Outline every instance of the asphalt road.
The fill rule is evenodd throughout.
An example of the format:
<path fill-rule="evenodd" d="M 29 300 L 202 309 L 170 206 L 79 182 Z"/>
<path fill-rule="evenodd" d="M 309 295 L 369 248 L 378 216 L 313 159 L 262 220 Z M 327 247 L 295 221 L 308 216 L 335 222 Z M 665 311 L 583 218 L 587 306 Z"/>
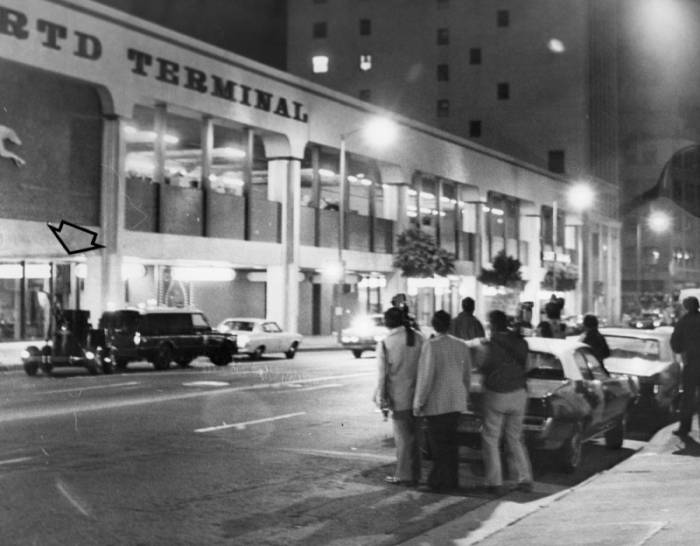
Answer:
<path fill-rule="evenodd" d="M 268 358 L 258 362 L 241 360 L 222 369 L 200 361 L 190 368 L 156 372 L 149 366 L 133 366 L 124 373 L 93 377 L 80 370 L 59 370 L 54 377 L 26 377 L 21 371 L 0 373 L 0 542 L 4 545 L 42 545 L 303 544 L 398 544 L 477 508 L 485 521 L 500 502 L 528 502 L 563 490 L 624 459 L 641 446 L 646 436 L 639 433 L 614 452 L 596 443 L 585 446 L 584 467 L 571 476 L 552 471 L 547 457 L 535 457 L 536 489 L 534 494 L 512 493 L 502 499 L 472 492 L 445 496 L 383 484 L 383 477 L 394 470 L 390 423 L 384 422 L 370 400 L 374 382 L 374 361 L 370 353 L 358 361 L 347 352 L 300 352 L 295 360 Z M 480 484 L 483 470 L 476 453 L 464 452 L 460 480 L 467 488 Z"/>

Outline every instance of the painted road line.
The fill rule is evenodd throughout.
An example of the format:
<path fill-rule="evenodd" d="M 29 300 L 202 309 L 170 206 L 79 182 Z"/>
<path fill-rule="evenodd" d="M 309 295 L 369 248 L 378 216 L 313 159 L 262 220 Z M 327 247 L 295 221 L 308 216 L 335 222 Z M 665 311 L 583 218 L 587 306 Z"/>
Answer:
<path fill-rule="evenodd" d="M 348 459 L 357 459 L 374 460 L 384 462 L 393 462 L 397 460 L 395 456 L 353 451 L 340 451 L 315 449 L 297 448 L 280 448 L 281 452 L 282 451 L 324 457 Z"/>
<path fill-rule="evenodd" d="M 51 394 L 83 391 L 101 389 L 121 387 L 128 386 L 133 386 L 138 385 L 141 383 L 133 381 L 131 382 L 117 383 L 113 384 L 82 387 L 78 387 L 67 389 L 44 391 L 35 392 L 34 394 L 38 395 Z"/>
<path fill-rule="evenodd" d="M 19 458 L 10 459 L 6 460 L 2 460 L 0 461 L 0 465 L 14 464 L 17 463 L 28 461 L 34 459 L 34 457 L 21 457 Z"/>
<path fill-rule="evenodd" d="M 342 387 L 344 385 L 335 383 L 333 384 L 327 384 L 315 386 L 307 387 L 303 387 L 299 386 L 299 388 L 291 389 L 285 392 L 304 392 L 322 389 Z"/>
<path fill-rule="evenodd" d="M 216 426 L 197 429 L 194 431 L 199 433 L 216 431 L 230 428 L 234 428 L 238 430 L 244 430 L 249 425 L 259 424 L 303 415 L 307 412 L 298 412 L 296 413 L 286 414 L 272 417 L 249 421 L 230 424 L 224 424 Z"/>
<path fill-rule="evenodd" d="M 57 479 L 56 484 L 57 489 L 76 510 L 84 516 L 89 517 L 90 515 L 86 509 L 80 504 L 73 494 L 71 494 L 66 485 L 59 479 Z"/>
<path fill-rule="evenodd" d="M 46 418 L 52 418 L 77 413 L 109 410 L 181 400 L 225 395 L 240 392 L 263 391 L 280 392 L 274 390 L 284 385 L 296 383 L 316 383 L 327 381 L 367 377 L 376 375 L 376 372 L 358 372 L 348 374 L 334 375 L 282 382 L 272 383 L 264 383 L 253 385 L 191 391 L 182 393 L 175 393 L 151 395 L 141 395 L 135 398 L 125 399 L 95 400 L 73 399 L 66 401 L 64 407 L 19 409 L 11 408 L 4 408 L 0 415 L 0 423 L 13 422 L 31 419 Z"/>
<path fill-rule="evenodd" d="M 229 383 L 224 381 L 207 381 L 201 380 L 203 381 L 195 381 L 182 383 L 183 386 L 192 387 L 225 387 L 229 386 Z"/>

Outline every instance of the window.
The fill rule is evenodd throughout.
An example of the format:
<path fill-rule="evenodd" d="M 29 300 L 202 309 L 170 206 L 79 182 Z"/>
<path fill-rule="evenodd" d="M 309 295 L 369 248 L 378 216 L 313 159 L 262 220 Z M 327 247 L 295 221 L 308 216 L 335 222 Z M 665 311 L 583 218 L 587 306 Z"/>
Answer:
<path fill-rule="evenodd" d="M 326 56 L 313 56 L 312 59 L 312 65 L 313 73 L 327 73 L 329 68 L 329 58 Z"/>
<path fill-rule="evenodd" d="M 508 100 L 510 97 L 509 84 L 507 83 L 498 83 L 497 88 L 497 98 L 500 100 Z"/>
<path fill-rule="evenodd" d="M 476 138 L 481 137 L 482 131 L 482 122 L 479 120 L 470 120 L 469 125 L 469 137 Z"/>
<path fill-rule="evenodd" d="M 371 20 L 369 19 L 360 19 L 359 22 L 359 31 L 360 35 L 367 36 L 371 34 Z"/>
<path fill-rule="evenodd" d="M 313 38 L 327 38 L 327 26 L 326 22 L 315 22 L 312 27 L 313 31 Z"/>
<path fill-rule="evenodd" d="M 445 45 L 449 44 L 449 29 L 447 28 L 441 28 L 437 29 L 437 44 L 440 45 Z"/>
<path fill-rule="evenodd" d="M 360 62 L 359 66 L 362 71 L 367 71 L 371 69 L 372 67 L 372 55 L 368 54 L 363 54 L 365 55 L 360 55 Z"/>
<path fill-rule="evenodd" d="M 363 89 L 359 91 L 359 99 L 367 102 L 371 101 L 371 90 L 367 89 Z"/>
<path fill-rule="evenodd" d="M 507 10 L 498 10 L 497 13 L 497 26 L 500 27 L 508 27 L 509 25 L 509 11 Z"/>
<path fill-rule="evenodd" d="M 480 65 L 482 61 L 482 53 L 481 48 L 471 48 L 469 52 L 469 64 L 474 65 Z"/>
<path fill-rule="evenodd" d="M 437 100 L 437 117 L 449 117 L 449 100 L 445 99 Z"/>
<path fill-rule="evenodd" d="M 565 154 L 564 150 L 550 150 L 548 153 L 548 170 L 555 173 L 565 173 Z"/>
<path fill-rule="evenodd" d="M 437 80 L 440 81 L 449 81 L 449 65 L 447 64 L 440 64 L 438 65 L 437 66 Z"/>

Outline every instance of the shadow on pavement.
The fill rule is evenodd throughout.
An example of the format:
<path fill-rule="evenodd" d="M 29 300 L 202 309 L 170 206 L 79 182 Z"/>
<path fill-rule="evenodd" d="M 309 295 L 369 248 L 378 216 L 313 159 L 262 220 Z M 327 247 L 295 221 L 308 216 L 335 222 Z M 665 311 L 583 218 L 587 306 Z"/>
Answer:
<path fill-rule="evenodd" d="M 687 456 L 700 457 L 700 444 L 693 437 L 687 436 L 680 439 L 684 442 L 684 447 L 678 450 L 671 452 L 675 455 L 683 455 Z"/>

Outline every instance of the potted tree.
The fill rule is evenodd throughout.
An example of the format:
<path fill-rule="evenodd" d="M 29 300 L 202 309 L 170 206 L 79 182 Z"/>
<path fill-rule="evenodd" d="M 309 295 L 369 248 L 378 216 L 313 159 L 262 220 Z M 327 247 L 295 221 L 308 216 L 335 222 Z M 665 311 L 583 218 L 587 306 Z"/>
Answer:
<path fill-rule="evenodd" d="M 524 284 L 521 272 L 521 263 L 518 259 L 508 255 L 504 251 L 500 251 L 494 258 L 489 267 L 482 268 L 477 280 L 483 284 L 493 288 L 489 297 L 491 301 L 486 304 L 489 309 L 500 309 L 509 314 L 515 314 L 519 300 L 519 296 Z"/>

